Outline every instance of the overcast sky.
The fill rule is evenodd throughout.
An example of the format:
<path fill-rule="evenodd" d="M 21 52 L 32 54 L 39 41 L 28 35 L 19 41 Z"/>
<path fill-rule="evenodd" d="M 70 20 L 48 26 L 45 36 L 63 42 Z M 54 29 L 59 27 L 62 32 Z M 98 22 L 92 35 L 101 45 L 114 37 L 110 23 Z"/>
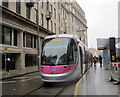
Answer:
<path fill-rule="evenodd" d="M 79 4 L 85 13 L 85 17 L 87 20 L 87 24 L 88 28 L 87 33 L 88 31 L 88 47 L 91 48 L 91 47 L 93 48 L 97 48 L 97 38 L 103 38 L 114 37 L 118 37 L 118 1 L 120 0 L 76 0 Z"/>

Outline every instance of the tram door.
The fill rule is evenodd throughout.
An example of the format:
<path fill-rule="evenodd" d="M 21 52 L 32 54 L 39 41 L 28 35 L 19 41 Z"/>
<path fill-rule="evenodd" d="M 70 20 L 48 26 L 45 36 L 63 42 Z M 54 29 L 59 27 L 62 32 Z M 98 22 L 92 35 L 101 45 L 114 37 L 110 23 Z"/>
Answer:
<path fill-rule="evenodd" d="M 80 51 L 80 59 L 81 71 L 81 76 L 83 73 L 83 55 L 81 47 L 79 47 Z"/>
<path fill-rule="evenodd" d="M 78 51 L 77 46 L 74 40 L 72 38 L 70 45 L 69 58 L 69 63 L 73 64 L 77 64 L 78 62 Z"/>

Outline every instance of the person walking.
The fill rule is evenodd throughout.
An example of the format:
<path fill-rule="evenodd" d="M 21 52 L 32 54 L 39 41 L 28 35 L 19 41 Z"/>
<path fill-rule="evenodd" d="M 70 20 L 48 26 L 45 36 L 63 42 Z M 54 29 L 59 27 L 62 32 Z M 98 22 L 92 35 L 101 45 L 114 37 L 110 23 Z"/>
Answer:
<path fill-rule="evenodd" d="M 99 56 L 100 67 L 102 67 L 102 58 L 103 57 Z"/>
<path fill-rule="evenodd" d="M 8 75 L 10 72 L 10 60 L 11 62 L 10 58 L 7 58 L 6 61 L 6 71 Z"/>
<path fill-rule="evenodd" d="M 97 57 L 95 55 L 92 60 L 94 64 L 94 67 L 96 67 Z"/>

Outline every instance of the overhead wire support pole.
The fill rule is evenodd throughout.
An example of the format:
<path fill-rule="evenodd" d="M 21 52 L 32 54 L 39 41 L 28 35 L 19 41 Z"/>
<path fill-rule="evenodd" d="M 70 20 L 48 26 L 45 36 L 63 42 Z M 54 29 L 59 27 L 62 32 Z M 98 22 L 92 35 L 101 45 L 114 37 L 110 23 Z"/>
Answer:
<path fill-rule="evenodd" d="M 37 37 L 38 35 L 37 39 L 38 37 L 38 43 L 37 41 L 38 47 L 37 45 L 38 51 L 38 69 L 39 71 L 40 59 L 40 42 L 39 29 L 39 0 L 36 0 L 37 6 L 37 35 L 38 33 Z"/>

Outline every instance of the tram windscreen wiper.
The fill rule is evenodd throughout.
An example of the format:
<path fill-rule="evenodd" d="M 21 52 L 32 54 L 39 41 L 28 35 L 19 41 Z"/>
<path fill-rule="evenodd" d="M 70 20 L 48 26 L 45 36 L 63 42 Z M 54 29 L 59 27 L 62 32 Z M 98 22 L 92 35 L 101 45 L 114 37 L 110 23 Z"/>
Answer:
<path fill-rule="evenodd" d="M 55 66 L 55 63 L 54 65 L 51 61 L 49 64 L 49 66 Z"/>

